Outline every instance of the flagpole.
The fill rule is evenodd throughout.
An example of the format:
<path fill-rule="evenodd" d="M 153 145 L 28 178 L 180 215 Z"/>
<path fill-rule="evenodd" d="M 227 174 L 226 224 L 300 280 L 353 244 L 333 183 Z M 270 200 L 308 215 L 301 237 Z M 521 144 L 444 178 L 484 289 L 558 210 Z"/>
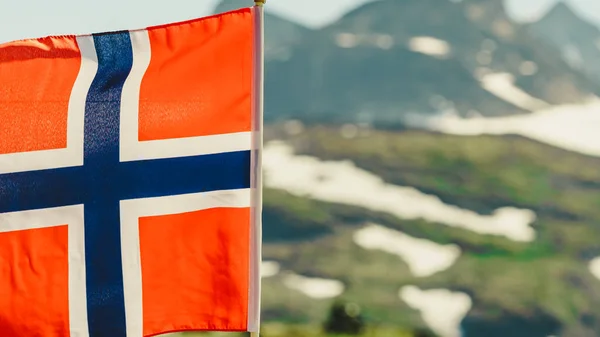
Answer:
<path fill-rule="evenodd" d="M 263 6 L 267 0 L 254 0 L 253 14 L 253 74 L 252 78 L 253 102 L 252 108 L 253 118 L 253 143 L 254 155 L 252 156 L 254 173 L 253 178 L 253 186 L 254 212 L 252 221 L 253 225 L 251 230 L 252 234 L 252 243 L 251 280 L 249 316 L 249 320 L 248 325 L 251 337 L 259 337 L 260 331 L 261 285 L 261 277 L 260 268 L 262 260 L 262 167 L 263 133 L 264 89 L 264 11 Z"/>

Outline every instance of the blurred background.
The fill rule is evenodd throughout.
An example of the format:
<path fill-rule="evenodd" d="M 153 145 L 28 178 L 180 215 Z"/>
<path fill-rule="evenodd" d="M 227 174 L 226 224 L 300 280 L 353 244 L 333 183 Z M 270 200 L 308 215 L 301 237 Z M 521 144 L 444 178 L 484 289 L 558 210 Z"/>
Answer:
<path fill-rule="evenodd" d="M 374 337 L 600 337 L 600 91 L 600 5 L 599 1 L 487 0 L 452 0 L 304 1 L 271 0 L 266 5 L 266 70 L 263 298 L 263 337 L 317 337 L 351 335 Z M 52 32 L 26 22 L 16 30 L 19 15 L 1 16 L 0 40 L 69 32 L 131 28 L 116 11 L 111 20 L 96 21 L 70 15 L 48 24 Z M 159 20 L 153 3 L 136 20 L 147 25 L 185 18 L 165 9 Z M 203 1 L 200 6 L 216 13 L 252 5 L 250 0 Z M 188 334 L 171 336 L 242 336 L 238 334 Z M 36 20 L 34 10 L 20 19 Z"/>

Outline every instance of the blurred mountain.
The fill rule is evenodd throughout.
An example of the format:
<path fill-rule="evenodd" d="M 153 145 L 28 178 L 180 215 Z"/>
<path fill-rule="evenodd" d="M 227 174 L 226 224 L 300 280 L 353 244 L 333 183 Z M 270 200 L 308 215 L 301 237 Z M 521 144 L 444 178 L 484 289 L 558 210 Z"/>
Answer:
<path fill-rule="evenodd" d="M 269 62 L 266 69 L 266 119 L 270 120 L 294 117 L 307 121 L 342 122 L 362 122 L 386 125 L 400 123 L 407 112 L 429 114 L 452 111 L 464 116 L 471 115 L 495 116 L 530 112 L 546 105 L 581 102 L 600 92 L 585 76 L 570 68 L 555 49 L 531 36 L 527 29 L 510 21 L 500 0 L 466 0 L 459 2 L 444 0 L 380 0 L 361 6 L 328 27 L 308 33 L 301 43 L 293 47 L 289 59 Z M 519 91 L 521 101 L 506 100 L 506 90 Z"/>
<path fill-rule="evenodd" d="M 349 137 L 337 127 L 312 127 L 292 136 L 286 124 L 270 126 L 266 136 L 268 160 L 270 156 L 268 143 L 272 140 L 283 141 L 293 147 L 303 171 L 295 171 L 289 159 L 275 168 L 303 182 L 284 188 L 271 185 L 273 171 L 267 170 L 263 213 L 264 259 L 280 264 L 280 272 L 264 279 L 263 318 L 265 322 L 286 322 L 318 324 L 326 317 L 329 306 L 339 300 L 359 304 L 366 326 L 394 326 L 405 329 L 421 327 L 428 316 L 434 321 L 446 321 L 453 311 L 451 305 L 438 302 L 429 304 L 434 308 L 422 313 L 399 295 L 399 289 L 406 285 L 414 285 L 422 289 L 447 289 L 468 294 L 474 302 L 461 323 L 465 337 L 549 337 L 596 337 L 600 328 L 600 281 L 590 272 L 589 261 L 600 254 L 600 172 L 589 168 L 600 166 L 600 159 L 570 152 L 517 136 L 488 136 L 464 137 L 416 131 L 394 132 L 372 130 Z M 458 213 L 435 221 L 417 215 L 427 201 L 415 201 L 402 207 L 408 200 L 391 196 L 394 186 L 411 186 L 455 208 L 463 208 L 481 215 L 477 227 L 498 226 L 507 230 L 520 221 L 513 215 L 489 224 L 482 216 L 497 216 L 502 208 L 508 206 L 532 210 L 536 215 L 532 225 L 536 235 L 532 241 L 518 240 L 442 223 L 457 219 Z M 446 269 L 426 275 L 416 273 L 409 257 L 397 255 L 404 249 L 413 249 L 413 257 L 421 256 L 421 264 L 438 259 L 432 250 L 410 247 L 409 241 L 390 243 L 394 232 L 441 245 L 457 245 L 461 252 L 456 262 Z M 337 280 L 345 286 L 340 296 L 313 298 L 287 285 L 296 280 L 287 274 L 293 273 L 316 279 Z M 389 195 L 385 202 L 370 188 L 365 186 L 365 174 L 356 174 L 333 198 L 331 181 L 349 174 L 348 161 L 381 179 L 381 193 Z M 368 242 L 358 234 L 373 224 L 387 228 L 383 235 Z M 344 194 L 357 195 L 351 191 L 363 193 L 362 203 L 354 203 Z M 319 163 L 338 163 L 334 171 Z M 398 205 L 384 212 L 382 204 Z M 403 208 L 407 210 L 405 216 L 393 215 Z M 313 186 L 308 176 L 319 175 Z M 418 199 L 418 192 L 408 192 L 412 199 Z M 429 300 L 424 297 L 420 300 L 424 308 Z M 436 214 L 431 208 L 427 214 Z"/>
<path fill-rule="evenodd" d="M 265 11 L 265 61 L 278 60 L 285 60 L 289 58 L 292 48 L 300 43 L 305 35 L 310 31 L 310 29 Z M 222 0 L 216 7 L 213 12 L 216 13 L 221 13 L 245 7 L 249 7 L 249 0 Z"/>
<path fill-rule="evenodd" d="M 573 68 L 581 71 L 588 75 L 590 79 L 600 83 L 600 29 L 593 24 L 588 22 L 581 18 L 564 2 L 559 2 L 556 6 L 551 9 L 545 16 L 538 21 L 529 25 L 529 29 L 536 35 L 548 43 L 558 48 L 563 57 Z"/>

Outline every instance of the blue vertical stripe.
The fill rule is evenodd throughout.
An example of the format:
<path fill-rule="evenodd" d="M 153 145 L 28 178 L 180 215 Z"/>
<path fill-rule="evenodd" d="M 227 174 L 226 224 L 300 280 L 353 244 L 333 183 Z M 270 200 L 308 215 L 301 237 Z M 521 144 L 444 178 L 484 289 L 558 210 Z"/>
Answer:
<path fill-rule="evenodd" d="M 91 337 L 126 337 L 126 324 L 121 253 L 119 200 L 115 198 L 119 193 L 118 171 L 119 167 L 119 136 L 121 95 L 124 83 L 132 68 L 133 54 L 129 32 L 120 32 L 94 35 L 94 41 L 98 58 L 98 72 L 91 85 L 87 98 L 85 113 L 84 164 L 88 173 L 86 180 L 87 187 L 84 199 L 88 200 L 84 207 L 87 292 L 87 300 L 89 331 Z"/>

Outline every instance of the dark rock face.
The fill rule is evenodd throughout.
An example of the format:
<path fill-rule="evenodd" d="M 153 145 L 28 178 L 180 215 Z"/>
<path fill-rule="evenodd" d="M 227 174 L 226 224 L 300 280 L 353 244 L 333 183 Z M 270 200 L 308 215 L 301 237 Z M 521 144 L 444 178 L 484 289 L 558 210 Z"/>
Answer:
<path fill-rule="evenodd" d="M 558 335 L 561 330 L 561 326 L 560 322 L 551 316 L 540 312 L 535 313 L 527 317 L 522 315 L 504 312 L 492 318 L 483 318 L 472 315 L 466 318 L 463 322 L 463 329 L 464 337 L 475 337 L 479 336 L 494 337 L 504 337 L 508 336 L 515 337 L 546 337 L 554 335 Z"/>
<path fill-rule="evenodd" d="M 466 1 L 455 3 L 445 0 L 383 0 L 367 4 L 349 13 L 336 22 L 320 30 L 303 32 L 297 44 L 282 44 L 288 47 L 285 57 L 271 59 L 266 68 L 266 121 L 295 118 L 310 122 L 333 123 L 369 123 L 381 127 L 401 127 L 406 114 L 431 114 L 452 110 L 465 117 L 475 112 L 485 116 L 497 116 L 527 113 L 532 110 L 507 101 L 485 89 L 481 82 L 488 74 L 505 73 L 514 79 L 514 84 L 533 97 L 551 104 L 580 103 L 591 95 L 600 93 L 600 89 L 582 74 L 570 68 L 554 48 L 532 36 L 526 28 L 510 21 L 501 3 L 493 0 Z"/>
<path fill-rule="evenodd" d="M 527 28 L 510 21 L 500 0 L 467 0 L 455 3 L 445 0 L 383 0 L 369 3 L 352 11 L 333 24 L 318 30 L 312 30 L 267 12 L 265 19 L 266 44 L 265 48 L 266 74 L 265 120 L 270 121 L 294 118 L 307 122 L 330 123 L 365 123 L 388 128 L 400 129 L 407 114 L 433 114 L 450 110 L 464 116 L 476 113 L 486 116 L 498 116 L 527 113 L 532 109 L 506 101 L 484 88 L 481 81 L 488 73 L 509 73 L 515 85 L 534 97 L 551 104 L 577 103 L 583 101 L 593 94 L 600 94 L 600 87 L 593 85 L 589 79 L 570 67 L 555 48 L 536 38 Z M 248 6 L 248 0 L 223 0 L 214 11 L 220 12 Z"/>

